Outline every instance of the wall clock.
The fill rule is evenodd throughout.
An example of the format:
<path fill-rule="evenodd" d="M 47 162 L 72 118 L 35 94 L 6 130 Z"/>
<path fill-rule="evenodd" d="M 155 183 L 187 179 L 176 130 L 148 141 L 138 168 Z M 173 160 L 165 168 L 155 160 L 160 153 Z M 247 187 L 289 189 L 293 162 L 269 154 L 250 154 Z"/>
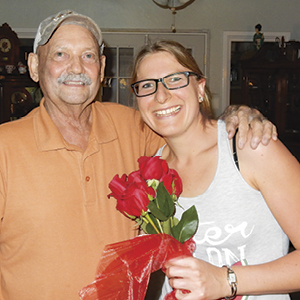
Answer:
<path fill-rule="evenodd" d="M 4 23 L 0 28 L 0 66 L 4 67 L 7 65 L 12 65 L 17 66 L 19 59 L 19 51 L 20 41 L 16 33 L 11 29 L 7 23 Z"/>
<path fill-rule="evenodd" d="M 0 51 L 6 53 L 10 51 L 11 49 L 11 44 L 10 40 L 6 38 L 2 38 L 1 40 L 0 38 Z"/>

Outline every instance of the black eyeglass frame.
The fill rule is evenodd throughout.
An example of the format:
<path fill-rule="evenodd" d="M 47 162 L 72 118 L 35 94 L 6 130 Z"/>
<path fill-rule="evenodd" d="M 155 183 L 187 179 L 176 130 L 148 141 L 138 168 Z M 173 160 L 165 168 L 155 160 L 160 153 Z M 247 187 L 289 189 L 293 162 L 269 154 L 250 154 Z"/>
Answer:
<path fill-rule="evenodd" d="M 188 71 L 185 71 L 181 72 L 177 72 L 166 76 L 158 79 L 146 79 L 138 81 L 130 85 L 136 97 L 144 97 L 152 95 L 156 93 L 157 92 L 158 84 L 160 81 L 166 89 L 170 90 L 174 90 L 183 88 L 189 85 L 189 76 L 193 75 L 198 77 L 199 80 L 202 76 L 194 72 Z M 187 83 L 184 85 L 179 87 L 169 88 L 165 85 L 164 79 L 178 74 L 185 74 L 187 79 Z M 154 91 L 148 94 L 144 95 L 138 95 L 135 89 L 135 85 L 141 82 L 146 81 L 150 81 L 150 80 L 155 82 L 156 86 Z"/>

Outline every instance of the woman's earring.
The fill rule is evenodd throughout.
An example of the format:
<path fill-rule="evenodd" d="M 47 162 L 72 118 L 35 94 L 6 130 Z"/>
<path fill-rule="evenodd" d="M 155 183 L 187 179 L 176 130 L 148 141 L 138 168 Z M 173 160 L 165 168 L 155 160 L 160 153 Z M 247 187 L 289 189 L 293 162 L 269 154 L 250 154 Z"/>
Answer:
<path fill-rule="evenodd" d="M 201 96 L 199 96 L 199 101 L 200 103 L 203 102 L 203 97 Z"/>

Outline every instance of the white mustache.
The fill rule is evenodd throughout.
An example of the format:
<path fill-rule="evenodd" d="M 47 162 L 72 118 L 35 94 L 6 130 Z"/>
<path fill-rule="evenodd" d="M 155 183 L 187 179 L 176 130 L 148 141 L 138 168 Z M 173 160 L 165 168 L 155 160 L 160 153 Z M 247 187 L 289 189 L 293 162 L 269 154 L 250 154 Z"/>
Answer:
<path fill-rule="evenodd" d="M 60 75 L 58 79 L 57 80 L 59 84 L 61 84 L 66 81 L 80 81 L 87 85 L 91 85 L 92 81 L 90 77 L 85 74 L 81 74 L 83 73 L 79 74 L 64 74 Z"/>

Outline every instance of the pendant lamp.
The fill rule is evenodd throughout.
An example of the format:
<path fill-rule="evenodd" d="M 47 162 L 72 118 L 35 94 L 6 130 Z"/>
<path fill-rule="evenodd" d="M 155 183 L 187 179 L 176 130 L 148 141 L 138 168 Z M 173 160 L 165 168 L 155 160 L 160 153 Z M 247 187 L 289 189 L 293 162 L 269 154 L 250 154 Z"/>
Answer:
<path fill-rule="evenodd" d="M 154 0 L 152 1 L 160 7 L 165 9 L 169 9 L 172 11 L 173 19 L 173 23 L 171 27 L 172 31 L 173 32 L 175 33 L 176 32 L 175 21 L 175 16 L 177 12 L 175 11 L 183 9 L 196 0 Z"/>

